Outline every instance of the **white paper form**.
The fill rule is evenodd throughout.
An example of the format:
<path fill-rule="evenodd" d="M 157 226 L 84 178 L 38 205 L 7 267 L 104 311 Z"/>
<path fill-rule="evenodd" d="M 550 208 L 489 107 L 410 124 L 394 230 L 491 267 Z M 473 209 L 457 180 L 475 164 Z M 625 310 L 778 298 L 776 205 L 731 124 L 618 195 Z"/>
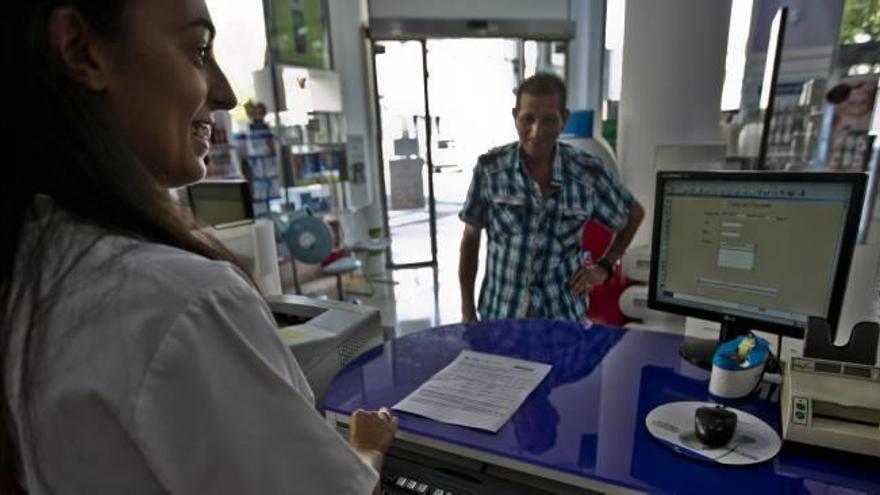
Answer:
<path fill-rule="evenodd" d="M 497 432 L 503 426 L 529 395 L 547 375 L 551 369 L 551 365 L 530 361 L 464 350 L 457 358 L 392 408 L 426 417 L 437 421 Z"/>

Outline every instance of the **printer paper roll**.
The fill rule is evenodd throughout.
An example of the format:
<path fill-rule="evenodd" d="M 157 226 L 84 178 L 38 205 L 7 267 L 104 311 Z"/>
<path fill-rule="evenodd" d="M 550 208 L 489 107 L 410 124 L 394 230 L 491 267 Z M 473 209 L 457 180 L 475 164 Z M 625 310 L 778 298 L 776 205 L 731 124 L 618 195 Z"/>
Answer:
<path fill-rule="evenodd" d="M 632 280 L 646 283 L 649 281 L 650 269 L 650 246 L 644 245 L 628 249 L 622 258 L 622 269 L 625 276 Z"/>

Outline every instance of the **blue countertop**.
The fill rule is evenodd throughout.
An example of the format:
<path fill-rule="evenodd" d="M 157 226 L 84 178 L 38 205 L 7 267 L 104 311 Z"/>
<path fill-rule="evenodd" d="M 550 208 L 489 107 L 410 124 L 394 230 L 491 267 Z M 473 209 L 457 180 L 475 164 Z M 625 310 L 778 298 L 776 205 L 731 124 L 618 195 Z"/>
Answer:
<path fill-rule="evenodd" d="M 708 394 L 708 373 L 684 361 L 677 352 L 681 336 L 548 320 L 512 320 L 437 327 L 408 335 L 362 354 L 338 374 L 325 395 L 326 410 L 347 415 L 357 408 L 372 409 L 395 404 L 454 359 L 464 349 L 509 356 L 552 364 L 552 371 L 497 434 L 448 424 L 397 411 L 402 431 L 510 459 L 614 485 L 653 492 L 698 493 L 880 493 L 880 462 L 866 457 L 787 443 L 775 459 L 758 465 L 734 467 L 704 463 L 678 455 L 652 438 L 644 424 L 645 415 L 657 405 L 680 400 L 712 400 Z M 732 405 L 767 420 L 779 432 L 779 404 L 758 397 Z"/>

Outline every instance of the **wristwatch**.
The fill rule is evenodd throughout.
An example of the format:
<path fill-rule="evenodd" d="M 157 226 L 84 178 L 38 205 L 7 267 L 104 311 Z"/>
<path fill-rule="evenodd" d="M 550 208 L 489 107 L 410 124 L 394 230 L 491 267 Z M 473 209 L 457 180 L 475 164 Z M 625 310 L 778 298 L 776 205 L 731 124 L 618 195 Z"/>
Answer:
<path fill-rule="evenodd" d="M 596 265 L 602 268 L 606 273 L 608 279 L 612 278 L 613 274 L 613 264 L 607 258 L 603 257 L 596 261 Z"/>

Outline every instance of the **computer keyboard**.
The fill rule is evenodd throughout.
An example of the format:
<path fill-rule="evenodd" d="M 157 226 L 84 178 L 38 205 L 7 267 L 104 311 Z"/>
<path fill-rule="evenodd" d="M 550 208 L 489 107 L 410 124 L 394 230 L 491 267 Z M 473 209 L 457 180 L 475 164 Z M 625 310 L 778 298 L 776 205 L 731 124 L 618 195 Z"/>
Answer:
<path fill-rule="evenodd" d="M 407 450 L 392 449 L 386 457 L 383 470 L 382 483 L 383 493 L 389 495 L 550 495 L 550 492 L 496 477 L 482 472 L 480 468 L 483 464 L 473 461 L 474 469 L 468 469 L 428 457 L 424 457 Z"/>

